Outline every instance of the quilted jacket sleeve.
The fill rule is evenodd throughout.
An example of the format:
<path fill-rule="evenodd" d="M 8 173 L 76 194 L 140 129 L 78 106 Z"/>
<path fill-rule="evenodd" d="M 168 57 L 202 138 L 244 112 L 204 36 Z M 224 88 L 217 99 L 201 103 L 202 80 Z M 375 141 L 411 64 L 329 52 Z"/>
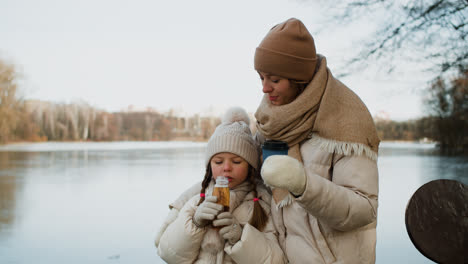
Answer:
<path fill-rule="evenodd" d="M 158 248 L 161 237 L 165 232 L 167 228 L 170 224 L 174 222 L 177 217 L 180 211 L 174 208 L 170 210 L 170 211 L 160 228 L 155 238 L 155 244 L 156 248 Z"/>
<path fill-rule="evenodd" d="M 196 204 L 199 198 L 198 197 L 194 197 L 187 202 L 180 212 L 175 220 L 169 225 L 161 236 L 158 248 L 158 253 L 160 257 L 168 263 L 193 263 L 197 258 L 200 248 L 201 242 L 206 231 L 204 228 L 199 228 L 193 224 L 192 219 L 196 209 Z"/>
<path fill-rule="evenodd" d="M 378 171 L 376 161 L 363 156 L 343 156 L 334 163 L 332 172 L 331 181 L 326 178 L 313 173 L 311 168 L 305 167 L 307 179 L 306 188 L 303 194 L 297 198 L 297 202 L 307 211 L 319 219 L 326 222 L 332 228 L 342 231 L 346 231 L 361 227 L 376 221 L 378 201 Z"/>
<path fill-rule="evenodd" d="M 176 219 L 179 213 L 179 212 L 182 208 L 189 200 L 191 198 L 198 194 L 200 192 L 201 184 L 202 183 L 198 182 L 192 186 L 188 189 L 183 192 L 175 201 L 170 204 L 169 205 L 170 212 L 169 213 L 157 233 L 155 239 L 155 246 L 158 248 L 161 237 L 164 233 L 169 225 Z"/>
<path fill-rule="evenodd" d="M 230 255 L 233 260 L 237 263 L 250 263 L 254 264 L 261 263 L 279 263 L 277 264 L 287 263 L 283 252 L 278 243 L 277 237 L 274 230 L 272 230 L 272 224 L 270 220 L 267 229 L 262 232 L 249 224 L 245 224 L 241 238 L 235 245 L 227 245 L 225 248 L 226 253 Z"/>
<path fill-rule="evenodd" d="M 181 209 L 187 202 L 189 200 L 196 195 L 200 193 L 201 189 L 201 182 L 197 182 L 189 188 L 182 193 L 175 201 L 170 204 L 169 203 L 169 208 L 172 209 L 174 209 L 181 210 Z"/>

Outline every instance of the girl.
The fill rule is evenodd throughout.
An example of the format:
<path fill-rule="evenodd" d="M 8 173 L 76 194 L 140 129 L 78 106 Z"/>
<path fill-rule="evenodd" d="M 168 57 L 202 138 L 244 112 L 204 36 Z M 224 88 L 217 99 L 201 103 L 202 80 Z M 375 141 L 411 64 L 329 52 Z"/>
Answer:
<path fill-rule="evenodd" d="M 245 111 L 240 108 L 232 108 L 227 113 L 208 142 L 205 161 L 206 165 L 206 173 L 201 185 L 201 192 L 183 204 L 172 208 L 170 213 L 158 234 L 155 243 L 158 249 L 158 253 L 167 263 L 284 263 L 285 259 L 277 240 L 277 234 L 270 219 L 270 195 L 257 176 L 258 162 L 258 147 L 252 137 L 249 126 L 249 119 Z M 225 176 L 229 179 L 230 199 L 229 212 L 223 212 L 223 206 L 216 203 L 218 197 L 210 195 L 214 186 L 214 181 L 219 176 Z"/>

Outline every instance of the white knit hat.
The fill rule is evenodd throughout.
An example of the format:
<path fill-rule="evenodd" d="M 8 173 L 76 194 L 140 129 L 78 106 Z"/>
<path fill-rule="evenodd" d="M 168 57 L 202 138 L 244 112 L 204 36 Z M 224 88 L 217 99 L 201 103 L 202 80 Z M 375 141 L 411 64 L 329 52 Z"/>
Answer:
<path fill-rule="evenodd" d="M 239 156 L 246 160 L 250 165 L 256 169 L 258 169 L 258 154 L 257 145 L 254 140 L 249 126 L 250 120 L 245 110 L 239 107 L 232 107 L 225 114 L 220 125 L 216 129 L 209 140 L 207 146 L 205 161 L 207 167 L 213 155 L 223 152 L 228 152 Z"/>

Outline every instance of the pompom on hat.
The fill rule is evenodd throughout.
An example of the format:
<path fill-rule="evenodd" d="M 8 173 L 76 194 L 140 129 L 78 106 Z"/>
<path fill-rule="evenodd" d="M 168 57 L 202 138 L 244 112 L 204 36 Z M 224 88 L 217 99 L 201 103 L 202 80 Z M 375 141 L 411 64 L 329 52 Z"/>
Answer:
<path fill-rule="evenodd" d="M 257 146 L 252 136 L 249 125 L 250 124 L 250 120 L 245 110 L 239 107 L 232 107 L 226 112 L 222 119 L 222 123 L 217 127 L 207 143 L 207 147 L 205 161 L 207 167 L 213 155 L 224 152 L 228 152 L 240 156 L 256 169 L 258 169 L 258 153 Z"/>
<path fill-rule="evenodd" d="M 272 28 L 264 38 L 256 50 L 254 60 L 255 70 L 294 80 L 310 81 L 314 74 L 317 63 L 317 57 L 314 40 L 312 36 L 302 22 L 295 18 L 290 18 L 284 22 L 276 25 Z"/>

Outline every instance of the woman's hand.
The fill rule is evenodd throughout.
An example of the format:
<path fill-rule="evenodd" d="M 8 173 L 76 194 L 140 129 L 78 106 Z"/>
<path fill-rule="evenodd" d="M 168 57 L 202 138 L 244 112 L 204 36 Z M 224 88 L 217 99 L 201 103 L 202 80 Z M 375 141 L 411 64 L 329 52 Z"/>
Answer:
<path fill-rule="evenodd" d="M 289 190 L 293 194 L 297 196 L 302 195 L 305 189 L 306 185 L 306 177 L 304 169 L 302 163 L 295 159 L 289 156 L 285 155 L 272 155 L 265 160 L 262 166 L 261 175 L 265 183 L 269 186 L 279 188 L 283 188 Z"/>
<path fill-rule="evenodd" d="M 194 214 L 193 219 L 194 224 L 199 227 L 203 227 L 205 226 L 217 216 L 223 209 L 223 205 L 217 204 L 216 205 L 217 197 L 215 196 L 208 196 L 210 197 L 206 197 L 202 204 L 199 205 Z"/>
<path fill-rule="evenodd" d="M 242 233 L 242 228 L 241 226 L 235 217 L 229 212 L 223 212 L 217 216 L 217 219 L 213 221 L 213 226 L 217 227 L 221 226 L 225 227 L 221 228 L 219 232 L 222 237 L 226 240 L 232 245 L 236 243 L 240 240 Z"/>

